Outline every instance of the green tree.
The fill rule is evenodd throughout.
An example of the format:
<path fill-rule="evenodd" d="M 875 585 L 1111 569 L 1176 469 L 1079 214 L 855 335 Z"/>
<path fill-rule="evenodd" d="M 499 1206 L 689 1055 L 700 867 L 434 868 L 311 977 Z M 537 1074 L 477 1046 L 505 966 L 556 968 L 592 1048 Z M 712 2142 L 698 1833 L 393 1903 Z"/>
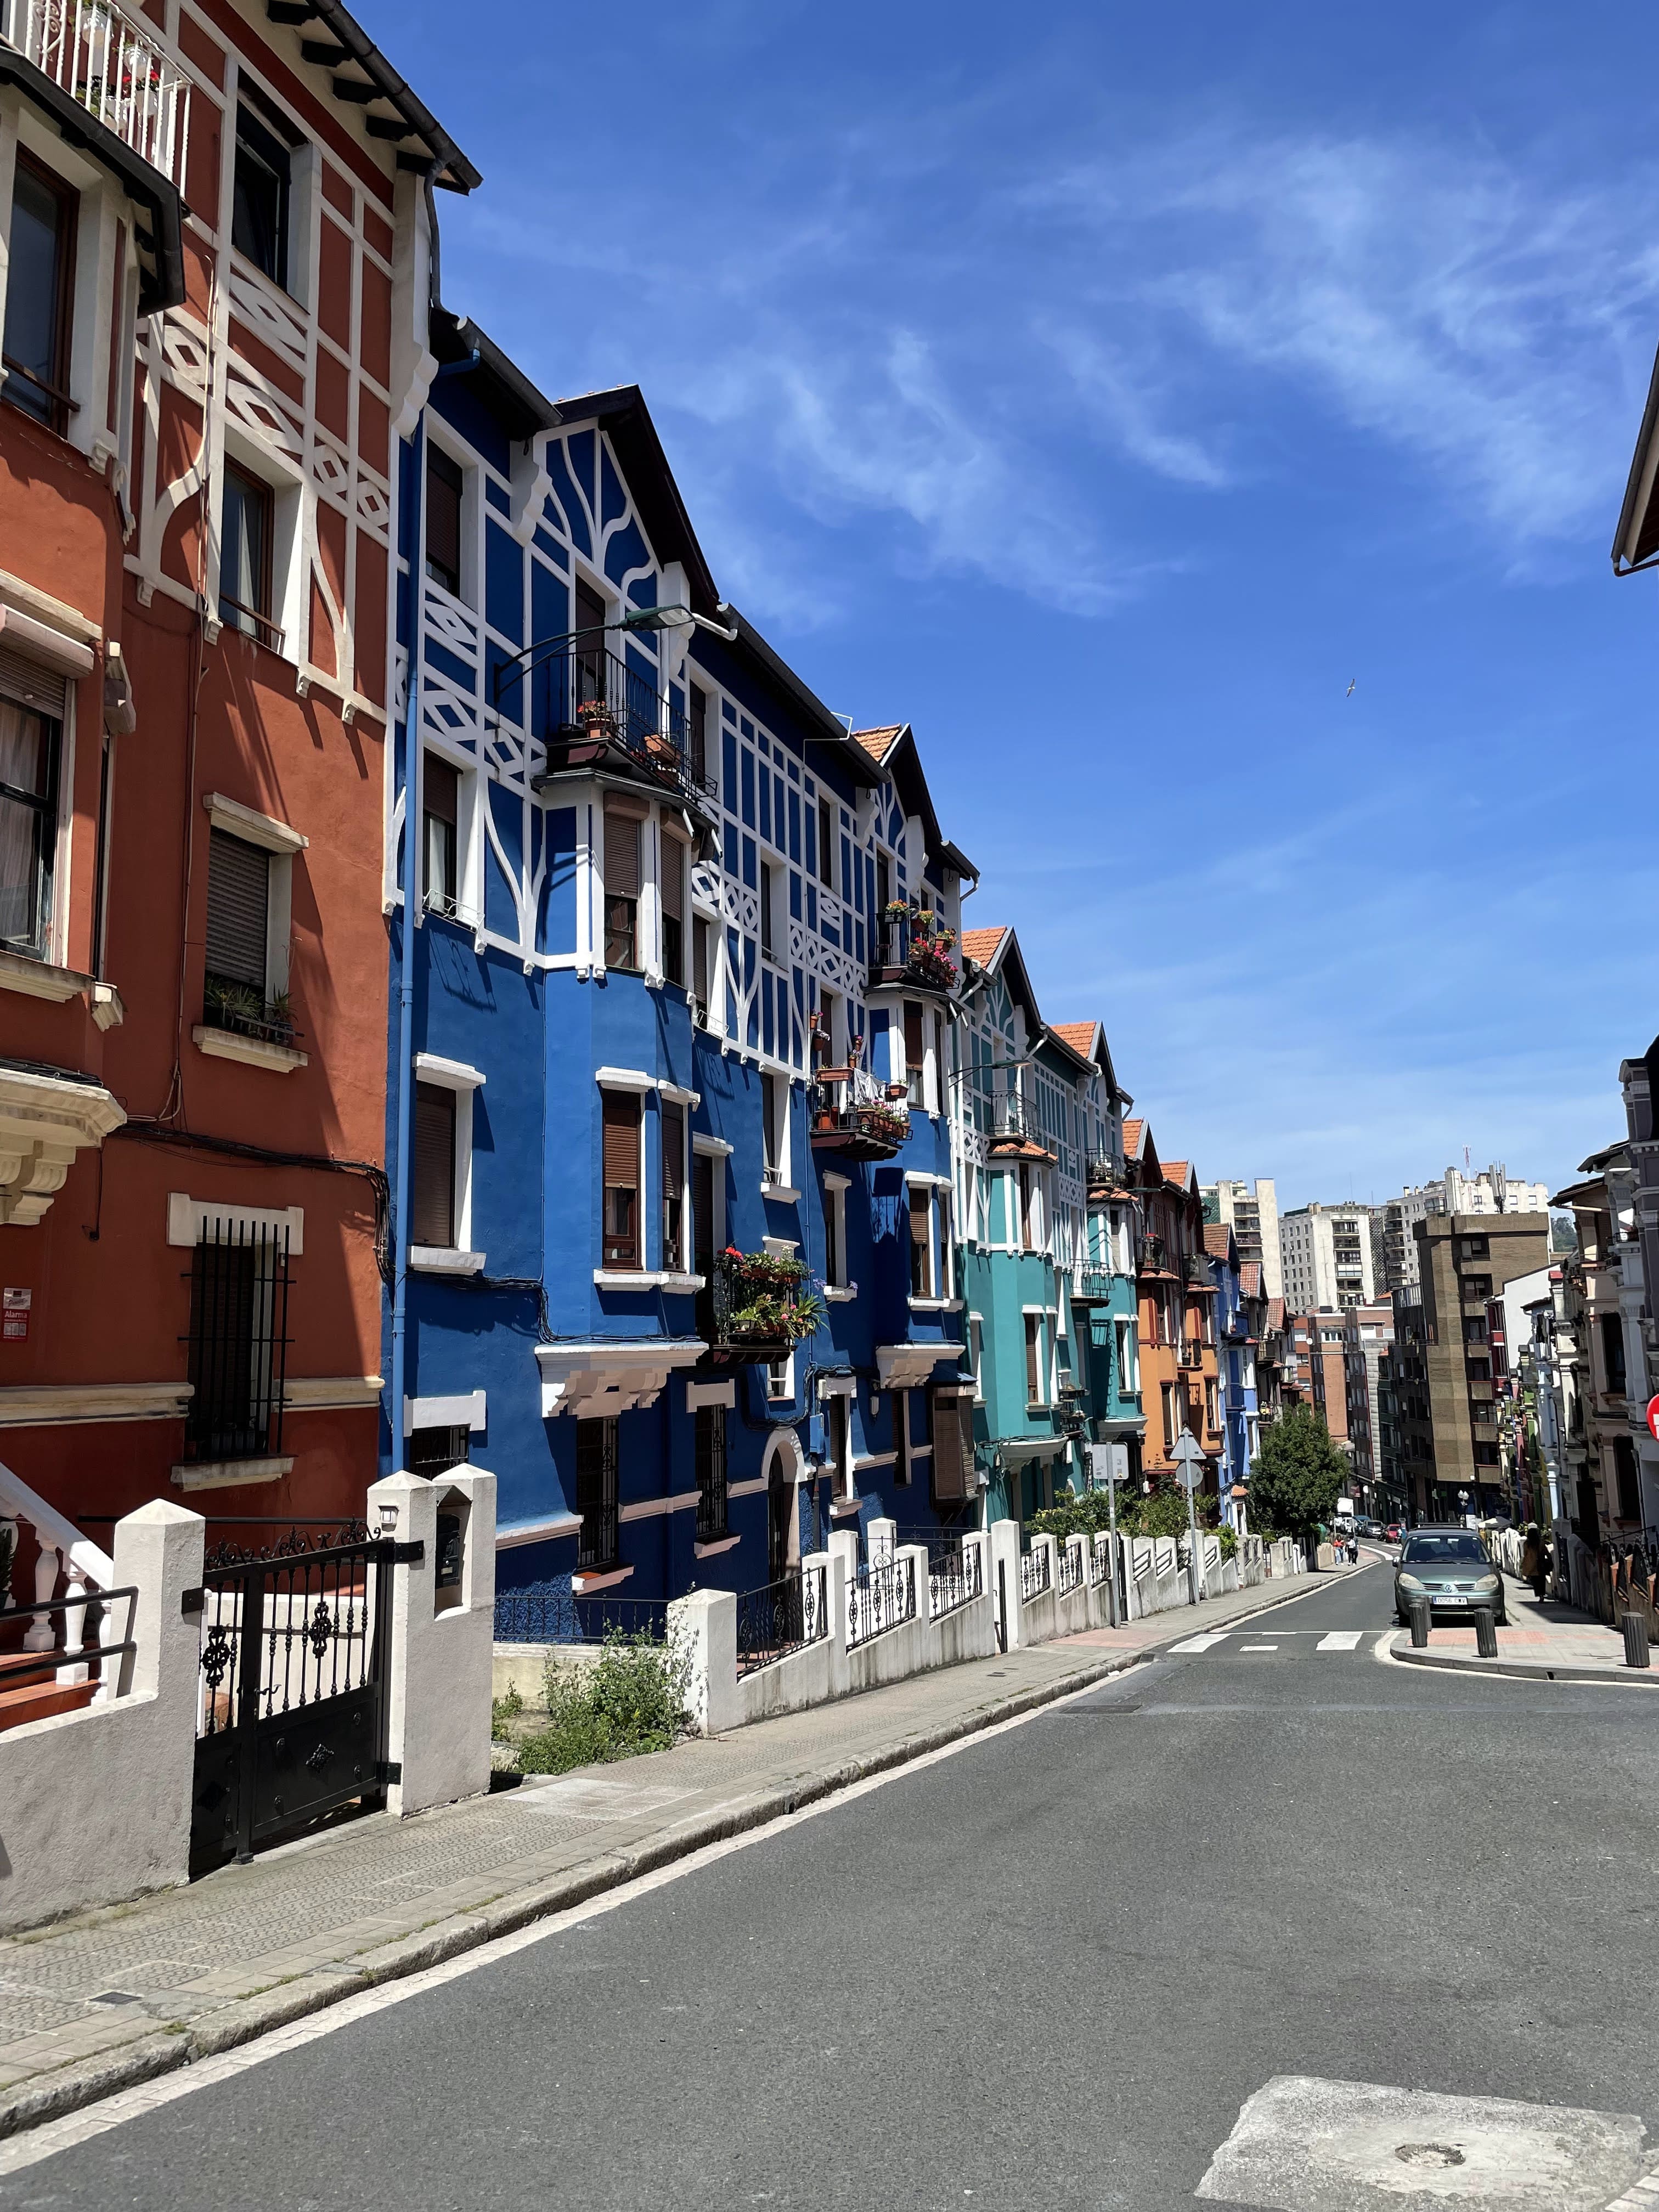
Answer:
<path fill-rule="evenodd" d="M 1310 1407 L 1297 1406 L 1267 1431 L 1251 1468 L 1248 1504 L 1250 1526 L 1257 1534 L 1273 1531 L 1300 1536 L 1310 1535 L 1320 1524 L 1330 1522 L 1336 1500 L 1349 1476 L 1348 1462 L 1332 1440 L 1324 1420 Z"/>

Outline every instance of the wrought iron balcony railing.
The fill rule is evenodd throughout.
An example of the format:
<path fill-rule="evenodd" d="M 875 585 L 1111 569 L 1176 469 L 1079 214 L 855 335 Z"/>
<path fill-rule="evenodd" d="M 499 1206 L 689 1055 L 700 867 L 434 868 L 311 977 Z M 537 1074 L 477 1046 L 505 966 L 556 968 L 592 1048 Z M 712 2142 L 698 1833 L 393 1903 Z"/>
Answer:
<path fill-rule="evenodd" d="M 617 769 L 665 789 L 708 814 L 714 787 L 712 777 L 691 756 L 688 720 L 657 689 L 657 678 L 615 654 L 595 647 L 555 655 L 540 664 L 530 679 L 538 688 L 536 711 L 547 716 L 549 775 L 580 769 Z M 514 702 L 509 693 L 503 708 L 512 711 Z"/>
<path fill-rule="evenodd" d="M 718 1255 L 709 1291 L 708 1318 L 712 1325 L 711 1348 L 718 1357 L 740 1361 L 772 1360 L 786 1355 L 795 1343 L 813 1332 L 823 1316 L 804 1262 L 766 1253 L 747 1254 L 730 1249 Z"/>
<path fill-rule="evenodd" d="M 936 918 L 921 909 L 890 910 L 882 919 L 876 934 L 875 956 L 871 962 L 870 981 L 872 987 L 901 985 L 936 994 L 954 994 L 961 981 L 954 933 L 939 927 Z"/>
<path fill-rule="evenodd" d="M 187 161 L 190 95 L 189 81 L 145 29 L 111 0 L 0 0 L 0 36 L 125 144 L 182 191 Z"/>
<path fill-rule="evenodd" d="M 1202 1367 L 1205 1346 L 1196 1336 L 1182 1339 L 1179 1350 L 1179 1364 L 1182 1368 L 1195 1370 Z"/>
<path fill-rule="evenodd" d="M 1105 1304 L 1111 1297 L 1113 1277 L 1108 1269 L 1089 1267 L 1079 1271 L 1073 1297 L 1076 1304 Z"/>
<path fill-rule="evenodd" d="M 891 1158 L 908 1139 L 910 1128 L 908 1106 L 903 1099 L 890 1099 L 884 1089 L 860 1067 L 820 1069 L 812 1093 L 811 1140 L 814 1151 L 841 1152 L 855 1160 Z"/>

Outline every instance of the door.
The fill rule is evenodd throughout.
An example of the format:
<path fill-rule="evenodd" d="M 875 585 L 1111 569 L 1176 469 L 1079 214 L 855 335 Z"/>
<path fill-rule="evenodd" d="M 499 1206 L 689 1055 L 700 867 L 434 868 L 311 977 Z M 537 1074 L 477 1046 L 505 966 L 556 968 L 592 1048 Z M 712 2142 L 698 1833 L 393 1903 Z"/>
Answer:
<path fill-rule="evenodd" d="M 769 1582 L 778 1582 L 791 1571 L 798 1551 L 798 1535 L 795 1485 L 784 1472 L 781 1460 L 775 1462 L 768 1494 Z"/>

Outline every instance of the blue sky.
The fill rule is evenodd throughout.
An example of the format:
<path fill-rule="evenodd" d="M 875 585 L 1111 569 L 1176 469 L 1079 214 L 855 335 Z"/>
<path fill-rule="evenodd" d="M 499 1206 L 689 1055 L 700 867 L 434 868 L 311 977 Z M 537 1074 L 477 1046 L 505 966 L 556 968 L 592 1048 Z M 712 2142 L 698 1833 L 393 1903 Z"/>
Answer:
<path fill-rule="evenodd" d="M 633 380 L 643 386 L 719 581 L 836 711 L 915 725 L 943 821 L 984 872 L 969 919 L 1017 926 L 1048 1019 L 1099 1017 L 1162 1151 L 1214 1174 L 1275 1176 L 1282 1200 L 1386 1194 L 1471 1153 L 1556 1182 L 1620 1127 L 1616 1065 L 1656 1031 L 1650 705 L 1659 582 L 1613 582 L 1607 554 L 1659 330 L 1659 179 L 1649 147 L 1659 21 L 1530 6 L 1055 6 L 1024 22 L 987 6 L 738 0 L 628 11 L 481 5 L 458 46 L 453 9 L 420 0 L 365 21 L 486 176 L 470 202 L 444 196 L 444 289 L 555 396 Z"/>

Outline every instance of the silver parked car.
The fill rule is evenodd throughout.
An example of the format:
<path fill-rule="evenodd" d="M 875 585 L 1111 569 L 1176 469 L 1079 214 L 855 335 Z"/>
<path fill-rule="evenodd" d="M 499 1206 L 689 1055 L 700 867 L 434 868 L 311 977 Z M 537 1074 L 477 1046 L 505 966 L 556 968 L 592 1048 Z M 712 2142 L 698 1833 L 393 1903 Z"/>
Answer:
<path fill-rule="evenodd" d="M 1402 1625 L 1409 1624 L 1409 1600 L 1425 1592 L 1430 1599 L 1431 1615 L 1466 1616 L 1473 1607 L 1490 1605 L 1498 1625 L 1507 1624 L 1503 1577 L 1492 1565 L 1475 1532 L 1460 1525 L 1415 1528 L 1406 1534 L 1395 1570 L 1394 1592 L 1397 1617 Z"/>

